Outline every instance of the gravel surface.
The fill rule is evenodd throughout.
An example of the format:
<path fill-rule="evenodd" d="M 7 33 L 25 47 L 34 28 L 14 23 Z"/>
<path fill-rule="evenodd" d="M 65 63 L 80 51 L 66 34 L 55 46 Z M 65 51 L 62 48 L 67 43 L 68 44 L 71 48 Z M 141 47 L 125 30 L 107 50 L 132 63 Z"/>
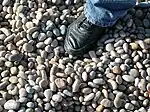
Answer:
<path fill-rule="evenodd" d="M 112 29 L 107 29 L 107 33 L 97 42 L 97 48 L 80 57 L 75 57 L 66 53 L 63 47 L 66 33 L 69 24 L 73 22 L 83 11 L 85 2 L 81 0 L 2 0 L 0 7 L 0 87 L 0 112 L 96 112 L 150 112 L 150 8 L 145 9 L 135 8 L 131 9 L 123 18 L 118 21 Z"/>

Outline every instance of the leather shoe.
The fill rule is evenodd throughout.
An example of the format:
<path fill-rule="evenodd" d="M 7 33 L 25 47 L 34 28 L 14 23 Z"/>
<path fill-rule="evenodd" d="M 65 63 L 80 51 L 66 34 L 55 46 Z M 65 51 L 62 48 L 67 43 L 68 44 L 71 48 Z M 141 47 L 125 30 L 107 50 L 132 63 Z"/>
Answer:
<path fill-rule="evenodd" d="M 78 17 L 76 21 L 75 21 L 70 25 L 69 25 L 67 33 L 65 40 L 64 47 L 67 53 L 71 54 L 72 55 L 77 56 L 82 55 L 86 53 L 90 50 L 94 48 L 96 46 L 96 42 L 100 37 L 100 36 L 104 34 L 105 28 L 100 27 L 93 24 L 88 21 L 84 14 L 82 14 L 82 15 Z"/>

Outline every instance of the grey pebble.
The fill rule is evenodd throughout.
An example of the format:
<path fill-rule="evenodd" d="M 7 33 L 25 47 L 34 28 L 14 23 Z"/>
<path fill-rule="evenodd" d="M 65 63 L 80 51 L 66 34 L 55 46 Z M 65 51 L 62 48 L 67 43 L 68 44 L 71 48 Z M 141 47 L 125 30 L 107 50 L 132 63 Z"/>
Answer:
<path fill-rule="evenodd" d="M 97 79 L 99 78 L 95 79 L 94 78 L 93 83 L 98 85 L 102 85 L 106 83 L 104 79 L 101 78 Z"/>
<path fill-rule="evenodd" d="M 10 109 L 14 110 L 17 110 L 19 108 L 20 104 L 20 103 L 12 99 L 8 100 L 4 105 L 4 108 L 8 110 L 12 110 Z"/>
<path fill-rule="evenodd" d="M 52 90 L 50 89 L 46 89 L 44 92 L 44 97 L 45 95 L 46 99 L 51 99 L 52 95 Z"/>
<path fill-rule="evenodd" d="M 86 97 L 85 95 L 84 101 L 87 102 L 93 99 L 95 95 L 94 93 L 92 93 L 88 94 Z"/>
<path fill-rule="evenodd" d="M 126 103 L 125 106 L 126 109 L 129 110 L 133 110 L 134 108 L 134 106 L 130 103 Z"/>
<path fill-rule="evenodd" d="M 104 104 L 104 107 L 112 107 L 112 102 L 108 99 L 102 99 L 102 101 L 100 102 L 103 106 Z"/>
<path fill-rule="evenodd" d="M 146 69 L 146 71 L 149 77 L 150 75 L 150 67 Z"/>
<path fill-rule="evenodd" d="M 79 79 L 76 79 L 73 84 L 72 87 L 72 92 L 78 92 L 79 91 L 79 87 L 81 82 Z"/>
<path fill-rule="evenodd" d="M 61 102 L 63 98 L 62 97 L 62 96 L 58 94 L 55 94 L 52 96 L 52 100 L 56 102 Z"/>
<path fill-rule="evenodd" d="M 112 43 L 108 43 L 105 48 L 106 50 L 106 51 L 110 52 L 110 51 L 114 50 L 114 47 Z"/>
<path fill-rule="evenodd" d="M 134 82 L 134 77 L 129 75 L 123 75 L 122 77 L 125 81 L 130 82 Z"/>
<path fill-rule="evenodd" d="M 2 5 L 5 6 L 9 5 L 11 1 L 12 0 L 3 0 Z"/>
<path fill-rule="evenodd" d="M 136 69 L 130 69 L 129 74 L 130 76 L 134 77 L 138 77 L 139 75 L 139 71 Z"/>
<path fill-rule="evenodd" d="M 32 45 L 28 43 L 25 43 L 23 46 L 23 50 L 27 52 L 32 52 L 34 49 Z"/>

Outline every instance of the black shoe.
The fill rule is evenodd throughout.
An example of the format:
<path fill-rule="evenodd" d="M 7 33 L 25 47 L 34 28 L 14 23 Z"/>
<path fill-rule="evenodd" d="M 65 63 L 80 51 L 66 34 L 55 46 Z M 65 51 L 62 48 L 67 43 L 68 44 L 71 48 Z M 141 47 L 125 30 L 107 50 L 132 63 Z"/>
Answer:
<path fill-rule="evenodd" d="M 67 53 L 68 53 L 75 56 L 82 55 L 95 47 L 96 43 L 96 42 L 100 37 L 103 33 L 104 35 L 104 28 L 102 28 L 93 24 L 92 24 L 88 21 L 87 20 L 84 14 L 83 13 L 80 17 L 69 26 L 66 37 L 64 47 Z"/>

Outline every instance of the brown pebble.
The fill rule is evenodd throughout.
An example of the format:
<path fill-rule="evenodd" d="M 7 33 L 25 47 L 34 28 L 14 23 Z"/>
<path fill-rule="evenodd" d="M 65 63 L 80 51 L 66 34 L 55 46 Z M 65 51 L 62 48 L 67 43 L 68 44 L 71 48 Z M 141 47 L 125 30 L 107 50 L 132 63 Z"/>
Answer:
<path fill-rule="evenodd" d="M 104 106 L 103 105 L 99 105 L 96 109 L 96 112 L 102 112 L 104 108 Z"/>
<path fill-rule="evenodd" d="M 121 71 L 120 67 L 116 66 L 115 65 L 112 69 L 113 73 L 118 74 L 122 73 L 121 72 Z"/>

